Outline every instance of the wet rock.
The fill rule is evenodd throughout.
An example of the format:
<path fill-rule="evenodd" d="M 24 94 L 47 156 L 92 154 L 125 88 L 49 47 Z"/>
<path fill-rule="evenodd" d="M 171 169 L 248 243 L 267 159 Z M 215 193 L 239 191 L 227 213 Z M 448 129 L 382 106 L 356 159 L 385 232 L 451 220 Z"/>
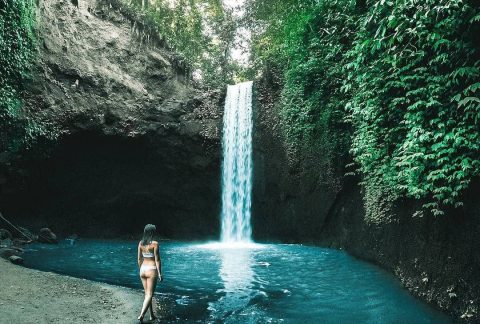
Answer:
<path fill-rule="evenodd" d="M 15 264 L 20 265 L 18 264 L 23 264 L 24 261 L 23 258 L 19 257 L 20 256 L 12 255 L 14 256 L 10 256 L 9 259 L 13 264 Z"/>
<path fill-rule="evenodd" d="M 76 240 L 71 239 L 67 238 L 66 237 L 65 242 L 70 245 L 75 245 L 76 241 Z"/>
<path fill-rule="evenodd" d="M 0 228 L 0 240 L 8 239 L 12 239 L 12 234 L 7 230 L 2 228 L 1 230 Z"/>
<path fill-rule="evenodd" d="M 57 236 L 48 228 L 43 228 L 39 230 L 41 231 L 40 232 L 38 237 L 38 241 L 44 243 L 57 244 L 58 242 Z"/>
<path fill-rule="evenodd" d="M 12 256 L 18 256 L 20 253 L 18 249 L 10 248 L 0 248 L 0 257 L 5 258 L 3 259 L 8 259 Z"/>

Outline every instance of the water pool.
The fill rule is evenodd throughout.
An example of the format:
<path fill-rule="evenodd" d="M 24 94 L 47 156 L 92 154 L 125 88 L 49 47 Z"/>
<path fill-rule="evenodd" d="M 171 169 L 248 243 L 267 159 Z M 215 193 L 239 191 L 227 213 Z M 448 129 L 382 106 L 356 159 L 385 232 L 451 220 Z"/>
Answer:
<path fill-rule="evenodd" d="M 221 248 L 219 244 L 196 244 L 169 241 L 161 243 L 161 253 L 165 281 L 158 285 L 156 295 L 167 306 L 169 314 L 163 321 L 170 322 L 254 323 L 450 323 L 448 317 L 409 295 L 392 275 L 375 266 L 358 260 L 341 251 L 316 247 L 284 244 L 257 244 L 246 247 Z M 123 241 L 80 240 L 74 245 L 63 243 L 56 245 L 31 244 L 26 251 L 25 263 L 29 267 L 134 288 L 141 288 L 136 262 L 137 242 Z"/>

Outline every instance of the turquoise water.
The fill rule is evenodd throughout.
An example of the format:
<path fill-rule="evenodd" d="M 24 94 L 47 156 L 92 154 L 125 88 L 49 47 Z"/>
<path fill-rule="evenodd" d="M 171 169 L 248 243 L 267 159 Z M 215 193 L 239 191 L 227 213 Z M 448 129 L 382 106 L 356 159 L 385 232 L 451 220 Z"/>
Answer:
<path fill-rule="evenodd" d="M 163 269 L 165 281 L 157 286 L 157 297 L 168 306 L 169 312 L 166 322 L 233 323 L 449 323 L 449 318 L 409 295 L 391 275 L 377 267 L 353 258 L 344 252 L 330 249 L 298 245 L 269 244 L 221 249 L 218 245 L 166 242 L 161 245 L 161 255 L 164 265 Z M 136 241 L 111 241 L 79 240 L 75 245 L 61 244 L 57 246 L 37 244 L 30 245 L 26 252 L 26 266 L 134 288 L 141 288 L 136 261 Z"/>

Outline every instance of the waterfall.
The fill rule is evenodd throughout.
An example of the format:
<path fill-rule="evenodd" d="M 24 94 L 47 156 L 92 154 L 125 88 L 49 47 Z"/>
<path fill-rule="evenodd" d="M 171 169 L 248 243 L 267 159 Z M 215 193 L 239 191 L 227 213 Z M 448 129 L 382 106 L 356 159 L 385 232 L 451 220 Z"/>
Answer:
<path fill-rule="evenodd" d="M 228 86 L 227 94 L 224 113 L 223 136 L 222 194 L 222 202 L 221 221 L 222 225 L 221 242 L 251 242 L 251 201 L 252 179 L 252 87 L 253 83 L 250 81 L 234 85 Z"/>

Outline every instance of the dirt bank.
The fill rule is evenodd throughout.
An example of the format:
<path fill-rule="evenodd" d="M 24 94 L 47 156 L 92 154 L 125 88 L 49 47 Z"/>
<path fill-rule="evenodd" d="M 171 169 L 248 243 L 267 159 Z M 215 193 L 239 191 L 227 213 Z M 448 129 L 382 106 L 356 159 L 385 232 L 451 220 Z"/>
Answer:
<path fill-rule="evenodd" d="M 142 301 L 142 292 L 131 289 L 45 272 L 30 269 L 14 265 L 7 261 L 0 258 L 0 323 L 135 323 Z"/>

